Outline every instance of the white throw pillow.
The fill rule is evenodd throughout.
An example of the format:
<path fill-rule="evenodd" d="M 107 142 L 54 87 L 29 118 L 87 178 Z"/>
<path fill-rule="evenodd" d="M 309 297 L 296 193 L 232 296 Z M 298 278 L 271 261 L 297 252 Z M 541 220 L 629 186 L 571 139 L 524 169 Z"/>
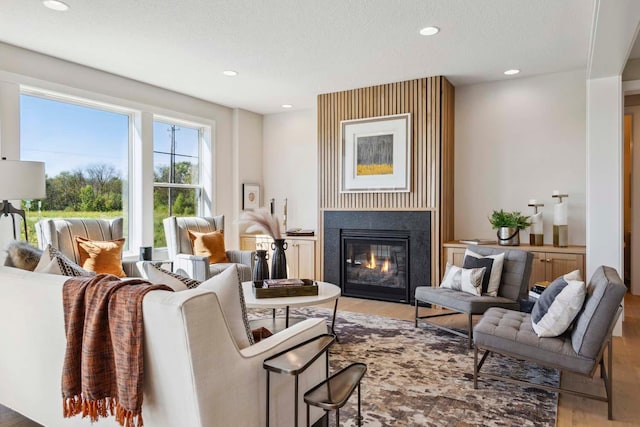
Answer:
<path fill-rule="evenodd" d="M 253 336 L 248 321 L 243 291 L 237 267 L 234 263 L 222 272 L 202 283 L 198 289 L 205 289 L 214 291 L 218 298 L 225 318 L 230 328 L 232 335 L 240 349 L 246 348 L 254 343 Z"/>
<path fill-rule="evenodd" d="M 586 287 L 584 282 L 581 277 L 579 269 L 559 277 L 552 282 L 542 293 L 535 304 L 531 314 L 532 324 L 533 329 L 539 337 L 555 337 L 561 335 L 568 329 L 575 318 L 582 308 L 586 295 Z"/>
<path fill-rule="evenodd" d="M 445 275 L 440 286 L 442 288 L 447 288 L 477 295 L 481 295 L 482 285 L 482 280 L 486 269 L 484 268 L 465 269 L 448 263 L 446 267 Z"/>
<path fill-rule="evenodd" d="M 149 261 L 140 261 L 136 263 L 144 279 L 145 279 L 154 284 L 164 284 L 170 287 L 175 291 L 180 291 L 199 286 L 202 282 L 170 272 L 161 268 Z"/>
<path fill-rule="evenodd" d="M 96 273 L 84 269 L 75 263 L 61 252 L 49 244 L 44 250 L 39 262 L 33 272 L 61 275 L 73 277 L 84 276 L 95 276 Z"/>
<path fill-rule="evenodd" d="M 493 263 L 491 267 L 489 283 L 487 289 L 487 295 L 497 297 L 501 279 L 504 262 L 505 252 L 495 255 L 483 256 L 472 251 L 466 248 L 465 253 L 465 257 L 470 256 L 476 258 L 489 258 L 493 259 Z"/>

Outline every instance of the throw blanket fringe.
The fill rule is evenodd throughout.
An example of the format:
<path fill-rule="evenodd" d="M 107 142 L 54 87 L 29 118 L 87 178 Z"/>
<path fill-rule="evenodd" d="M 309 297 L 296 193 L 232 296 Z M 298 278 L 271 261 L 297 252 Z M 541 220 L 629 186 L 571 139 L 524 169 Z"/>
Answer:
<path fill-rule="evenodd" d="M 94 422 L 101 417 L 115 416 L 116 421 L 123 427 L 143 427 L 142 408 L 143 358 L 143 326 L 142 301 L 145 294 L 152 290 L 173 290 L 166 285 L 155 285 L 140 279 L 122 280 L 112 275 L 101 274 L 93 277 L 72 278 L 66 281 L 63 288 L 65 326 L 67 341 L 62 380 L 63 416 L 67 418 L 80 414 Z"/>

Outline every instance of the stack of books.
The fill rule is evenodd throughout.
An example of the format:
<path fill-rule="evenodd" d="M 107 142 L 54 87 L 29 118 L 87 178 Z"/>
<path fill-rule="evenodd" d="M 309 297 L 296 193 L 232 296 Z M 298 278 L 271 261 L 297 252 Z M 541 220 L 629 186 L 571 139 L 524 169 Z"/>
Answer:
<path fill-rule="evenodd" d="M 475 238 L 473 239 L 460 239 L 459 242 L 464 244 L 473 245 L 485 245 L 496 244 L 497 242 L 496 240 Z"/>
<path fill-rule="evenodd" d="M 267 279 L 263 281 L 263 287 L 266 288 L 292 287 L 299 286 L 303 286 L 304 282 L 300 279 L 294 278 L 289 279 Z"/>
<path fill-rule="evenodd" d="M 529 297 L 533 298 L 538 299 L 542 293 L 550 283 L 551 282 L 545 281 L 541 282 L 536 282 L 529 292 Z"/>
<path fill-rule="evenodd" d="M 315 234 L 314 230 L 308 229 L 303 229 L 293 228 L 295 229 L 290 229 L 286 231 L 286 235 L 289 236 L 314 236 Z"/>

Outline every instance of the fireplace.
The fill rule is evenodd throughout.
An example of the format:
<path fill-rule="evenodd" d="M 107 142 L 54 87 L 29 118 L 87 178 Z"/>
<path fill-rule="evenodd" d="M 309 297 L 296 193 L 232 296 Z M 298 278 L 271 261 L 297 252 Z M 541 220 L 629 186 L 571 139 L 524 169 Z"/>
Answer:
<path fill-rule="evenodd" d="M 324 216 L 324 281 L 339 284 L 343 295 L 398 302 L 412 302 L 415 287 L 429 284 L 430 276 L 430 212 L 422 211 L 325 211 Z"/>
<path fill-rule="evenodd" d="M 408 281 L 408 267 L 407 262 L 409 237 L 407 233 L 382 230 L 378 231 L 362 230 L 346 230 L 341 233 L 343 260 L 344 264 L 342 270 L 343 294 L 349 296 L 370 297 L 381 299 L 402 300 L 406 298 Z"/>

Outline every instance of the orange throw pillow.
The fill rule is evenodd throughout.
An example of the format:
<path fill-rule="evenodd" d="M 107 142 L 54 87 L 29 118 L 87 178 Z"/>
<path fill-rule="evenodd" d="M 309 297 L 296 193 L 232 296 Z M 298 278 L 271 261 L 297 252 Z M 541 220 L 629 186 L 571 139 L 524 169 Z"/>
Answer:
<path fill-rule="evenodd" d="M 122 249 L 126 238 L 109 241 L 93 241 L 79 236 L 75 236 L 76 241 L 80 257 L 80 264 L 84 269 L 95 272 L 99 274 L 104 273 L 112 274 L 121 277 L 125 277 L 126 275 L 122 267 L 121 256 L 122 258 Z"/>
<path fill-rule="evenodd" d="M 194 232 L 188 229 L 189 236 L 191 240 L 194 255 L 201 256 L 205 256 L 209 257 L 210 263 L 226 263 L 230 262 L 226 254 L 224 242 L 224 235 L 222 230 L 206 233 Z"/>

